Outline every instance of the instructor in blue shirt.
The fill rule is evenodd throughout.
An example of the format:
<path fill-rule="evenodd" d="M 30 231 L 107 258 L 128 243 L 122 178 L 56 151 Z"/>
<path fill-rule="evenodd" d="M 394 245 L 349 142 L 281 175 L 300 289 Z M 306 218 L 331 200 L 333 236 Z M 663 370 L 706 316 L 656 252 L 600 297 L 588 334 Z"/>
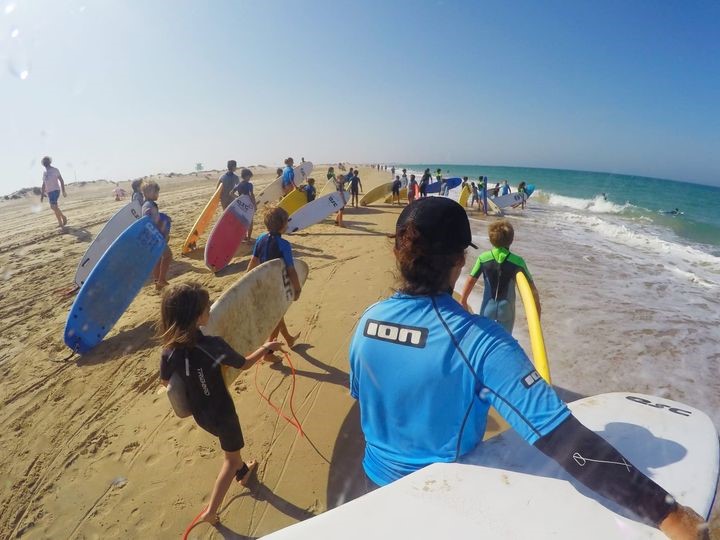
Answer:
<path fill-rule="evenodd" d="M 390 483 L 434 462 L 455 462 L 483 441 L 489 408 L 493 406 L 526 441 L 559 463 L 566 471 L 594 491 L 634 511 L 639 516 L 655 524 L 671 538 L 701 538 L 696 527 L 704 522 L 692 509 L 679 505 L 668 493 L 632 465 L 617 467 L 617 462 L 630 462 L 605 440 L 581 424 L 549 385 L 540 377 L 518 343 L 497 323 L 481 316 L 469 314 L 451 295 L 465 262 L 465 249 L 473 242 L 466 211 L 451 198 L 433 197 L 414 201 L 401 212 L 396 225 L 394 252 L 400 277 L 399 292 L 367 309 L 360 320 L 350 346 L 350 393 L 359 403 L 362 428 L 366 442 L 363 464 L 370 489 Z M 572 457 L 576 453 L 593 457 L 581 466 Z"/>

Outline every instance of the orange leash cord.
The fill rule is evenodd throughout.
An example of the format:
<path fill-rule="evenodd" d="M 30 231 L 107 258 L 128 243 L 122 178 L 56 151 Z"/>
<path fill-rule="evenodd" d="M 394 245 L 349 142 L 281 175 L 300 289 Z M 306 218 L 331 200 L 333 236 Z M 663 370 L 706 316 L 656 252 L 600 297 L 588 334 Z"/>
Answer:
<path fill-rule="evenodd" d="M 304 437 L 304 433 L 301 425 L 295 413 L 293 404 L 296 381 L 296 374 L 295 369 L 291 361 L 288 353 L 284 353 L 285 358 L 290 366 L 292 375 L 290 395 L 290 407 L 292 418 L 290 418 L 282 413 L 280 409 L 272 403 L 270 399 L 264 395 L 258 383 L 258 379 L 257 379 L 259 363 L 256 364 L 255 375 L 255 385 L 258 393 L 276 412 L 283 419 L 296 428 L 301 437 Z"/>
<path fill-rule="evenodd" d="M 198 523 L 198 521 L 203 513 L 205 512 L 206 508 L 202 508 L 204 509 L 197 515 L 186 529 L 183 535 L 183 540 L 187 540 L 190 532 Z"/>

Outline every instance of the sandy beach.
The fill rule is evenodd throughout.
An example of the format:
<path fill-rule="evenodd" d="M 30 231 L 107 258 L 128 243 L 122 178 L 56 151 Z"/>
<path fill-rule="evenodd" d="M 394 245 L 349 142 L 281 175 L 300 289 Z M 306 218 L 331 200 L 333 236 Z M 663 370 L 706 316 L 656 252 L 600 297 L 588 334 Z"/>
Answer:
<path fill-rule="evenodd" d="M 80 257 L 111 214 L 128 201 L 116 202 L 111 195 L 113 183 L 71 185 L 59 205 L 70 220 L 66 232 L 58 232 L 52 212 L 36 198 L 0 202 L 0 220 L 6 233 L 0 245 L 0 372 L 3 382 L 0 388 L 0 467 L 5 473 L 0 489 L 0 538 L 179 538 L 208 498 L 222 460 L 218 441 L 189 420 L 175 417 L 158 379 L 159 347 L 153 337 L 161 295 L 148 283 L 100 346 L 81 358 L 63 361 L 69 352 L 61 337 L 73 296 L 67 293 Z M 358 495 L 363 478 L 360 462 L 364 448 L 357 407 L 348 390 L 348 346 L 356 321 L 367 306 L 389 295 L 396 281 L 389 234 L 401 209 L 382 203 L 345 211 L 344 230 L 327 221 L 289 237 L 295 256 L 307 262 L 311 270 L 300 299 L 290 308 L 286 320 L 291 331 L 302 333 L 290 358 L 295 369 L 262 364 L 243 373 L 231 389 L 246 440 L 243 457 L 260 460 L 257 478 L 247 490 L 234 483 L 221 509 L 220 527 L 196 526 L 189 538 L 256 538 L 322 512 Z M 580 285 L 551 276 L 553 257 L 562 257 L 567 247 L 541 236 L 525 249 L 545 301 L 543 318 L 552 370 L 567 396 L 611 391 L 601 372 L 620 367 L 622 346 L 619 336 L 607 344 L 593 332 L 605 304 L 601 302 L 596 318 L 585 319 L 586 350 L 609 350 L 581 385 L 570 375 L 577 366 L 560 344 L 565 334 L 579 331 L 570 324 L 573 312 L 594 299 L 586 292 L 565 303 L 566 288 Z M 185 175 L 153 176 L 161 186 L 159 209 L 172 217 L 170 282 L 198 281 L 210 290 L 212 300 L 245 273 L 252 245 L 242 246 L 232 263 L 216 277 L 205 267 L 201 249 L 184 258 L 180 249 L 196 217 L 214 191 L 219 170 Z M 278 416 L 260 396 L 258 388 L 287 413 L 294 383 L 294 408 L 305 436 Z M 365 191 L 390 179 L 390 173 L 362 167 L 359 172 Z M 253 167 L 256 194 L 275 177 L 275 167 Z M 521 309 L 514 334 L 524 347 L 529 343 Z M 318 165 L 312 173 L 319 190 L 324 186 L 326 166 Z M 595 262 L 577 258 L 574 276 L 586 271 Z M 667 381 L 667 397 L 691 400 Z M 264 230 L 260 216 L 255 217 L 255 236 Z M 480 232 L 487 219 L 472 212 Z M 531 222 L 519 218 L 517 227 L 528 232 Z M 490 435 L 503 427 L 491 420 Z M 712 528 L 720 526 L 716 510 Z M 120 183 L 130 193 L 129 181 Z"/>

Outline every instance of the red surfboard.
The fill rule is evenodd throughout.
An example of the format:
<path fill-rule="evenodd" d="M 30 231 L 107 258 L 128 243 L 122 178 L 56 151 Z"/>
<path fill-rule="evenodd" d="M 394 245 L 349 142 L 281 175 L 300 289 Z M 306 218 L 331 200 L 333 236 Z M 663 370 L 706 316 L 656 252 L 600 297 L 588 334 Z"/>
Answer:
<path fill-rule="evenodd" d="M 218 272 L 227 266 L 245 237 L 253 219 L 255 209 L 249 196 L 242 195 L 229 205 L 211 231 L 204 253 L 205 263 L 213 272 Z"/>

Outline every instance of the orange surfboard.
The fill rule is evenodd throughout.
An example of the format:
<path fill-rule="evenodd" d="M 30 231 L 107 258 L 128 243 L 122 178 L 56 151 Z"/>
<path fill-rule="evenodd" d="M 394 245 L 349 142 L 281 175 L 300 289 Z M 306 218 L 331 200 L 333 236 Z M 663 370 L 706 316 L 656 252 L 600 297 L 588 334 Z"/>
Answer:
<path fill-rule="evenodd" d="M 183 255 L 189 253 L 197 248 L 197 242 L 202 235 L 207 229 L 211 222 L 219 205 L 222 188 L 222 184 L 220 184 L 213 195 L 206 205 L 193 226 L 183 246 L 182 251 Z"/>

